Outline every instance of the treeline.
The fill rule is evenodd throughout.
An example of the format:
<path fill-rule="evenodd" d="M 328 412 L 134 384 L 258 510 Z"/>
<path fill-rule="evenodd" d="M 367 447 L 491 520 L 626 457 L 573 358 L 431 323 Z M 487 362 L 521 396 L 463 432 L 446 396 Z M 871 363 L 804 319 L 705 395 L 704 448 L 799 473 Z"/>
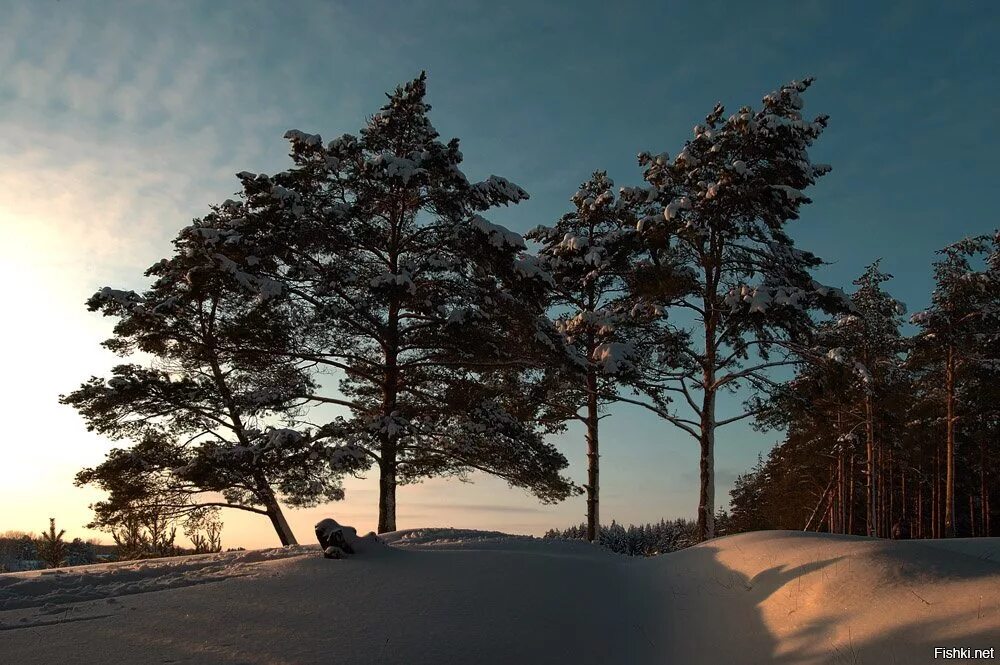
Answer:
<path fill-rule="evenodd" d="M 678 519 L 673 521 L 662 520 L 656 523 L 623 526 L 614 521 L 609 525 L 601 525 L 596 543 L 612 551 L 629 556 L 654 556 L 680 550 L 699 542 L 697 521 Z M 553 529 L 546 532 L 543 537 L 551 539 L 588 539 L 588 525 L 585 523 L 561 530 Z"/>
<path fill-rule="evenodd" d="M 49 529 L 36 535 L 18 531 L 7 531 L 0 535 L 0 573 L 35 569 L 75 566 L 114 561 L 125 561 L 221 551 L 222 523 L 215 512 L 196 514 L 183 523 L 184 531 L 193 544 L 192 549 L 175 544 L 177 524 L 173 518 L 161 516 L 151 521 L 150 512 L 125 515 L 120 523 L 91 524 L 90 528 L 99 527 L 111 533 L 115 545 L 103 544 L 94 539 L 83 540 L 78 537 L 67 542 L 64 529 L 57 530 L 54 518 L 50 519 Z"/>
<path fill-rule="evenodd" d="M 0 573 L 51 567 L 84 565 L 110 559 L 114 550 L 95 541 L 76 538 L 68 542 L 63 539 L 64 531 L 56 531 L 53 519 L 47 531 L 36 534 L 18 531 L 8 531 L 0 534 Z"/>
<path fill-rule="evenodd" d="M 1000 235 L 969 238 L 941 250 L 933 268 L 936 282 L 930 306 L 909 318 L 915 331 L 904 335 L 904 308 L 883 287 L 892 278 L 875 263 L 857 280 L 851 311 L 819 324 L 814 337 L 815 355 L 822 360 L 802 366 L 793 379 L 775 389 L 758 424 L 787 429 L 786 439 L 737 480 L 732 495 L 731 529 L 741 531 L 763 529 L 805 529 L 882 537 L 924 538 L 990 536 L 998 533 L 997 521 L 1000 426 Z"/>
<path fill-rule="evenodd" d="M 343 477 L 371 472 L 378 477 L 378 532 L 396 530 L 396 488 L 432 477 L 489 473 L 550 503 L 586 493 L 588 540 L 600 537 L 600 424 L 620 402 L 644 407 L 700 450 L 697 539 L 716 535 L 715 452 L 717 439 L 731 424 L 759 416 L 767 409 L 751 401 L 739 410 L 720 412 L 720 392 L 768 399 L 778 370 L 816 362 L 815 316 L 849 311 L 853 305 L 841 290 L 822 285 L 812 276 L 822 259 L 795 246 L 786 228 L 810 201 L 806 193 L 831 167 L 811 162 L 808 152 L 827 126 L 827 116 L 805 117 L 803 96 L 812 80 L 794 81 L 729 115 L 719 103 L 675 154 L 640 152 L 641 184 L 617 188 L 604 171 L 596 171 L 571 197 L 568 212 L 522 236 L 486 219 L 489 210 L 527 200 L 527 191 L 497 175 L 475 183 L 464 176 L 458 139 L 442 140 L 430 121 L 424 74 L 395 90 L 359 132 L 324 142 L 319 135 L 288 130 L 292 167 L 275 175 L 239 172 L 240 192 L 178 232 L 172 253 L 148 268 L 146 290 L 101 288 L 87 306 L 116 321 L 106 347 L 128 359 L 105 377 L 94 377 L 61 400 L 77 409 L 91 429 L 123 443 L 100 464 L 80 472 L 77 483 L 97 485 L 109 496 L 94 506 L 98 528 L 121 530 L 129 514 L 152 504 L 171 520 L 220 507 L 266 516 L 282 545 L 296 542 L 281 505 L 312 506 L 344 498 Z M 585 428 L 587 480 L 579 484 L 564 474 L 569 462 L 548 437 L 577 422 Z M 881 468 L 882 443 L 871 443 L 871 471 Z M 890 424 L 872 415 L 872 431 Z"/>

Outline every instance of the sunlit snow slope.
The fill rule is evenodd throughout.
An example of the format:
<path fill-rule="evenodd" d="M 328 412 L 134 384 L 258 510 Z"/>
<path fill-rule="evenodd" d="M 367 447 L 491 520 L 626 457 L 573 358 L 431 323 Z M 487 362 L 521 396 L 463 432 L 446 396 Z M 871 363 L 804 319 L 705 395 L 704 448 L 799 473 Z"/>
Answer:
<path fill-rule="evenodd" d="M 723 538 L 680 552 L 651 559 L 628 559 L 580 542 L 550 541 L 483 532 L 431 529 L 387 533 L 382 544 L 361 539 L 356 556 L 342 560 L 324 560 L 316 548 L 298 547 L 0 575 L 0 663 L 234 663 L 257 664 L 340 663 L 613 663 L 932 663 L 934 646 L 1000 647 L 1000 538 L 942 543 L 896 542 L 793 532 L 764 532 Z"/>

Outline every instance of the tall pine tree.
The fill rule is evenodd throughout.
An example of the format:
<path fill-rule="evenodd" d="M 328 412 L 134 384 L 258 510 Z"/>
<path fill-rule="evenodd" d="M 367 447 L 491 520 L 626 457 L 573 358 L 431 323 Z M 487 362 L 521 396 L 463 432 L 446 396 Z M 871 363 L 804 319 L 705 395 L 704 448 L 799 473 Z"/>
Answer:
<path fill-rule="evenodd" d="M 218 270 L 239 273 L 248 281 L 267 285 L 285 310 L 295 360 L 340 376 L 337 387 L 321 384 L 308 398 L 343 408 L 344 414 L 320 427 L 324 438 L 360 447 L 379 472 L 379 533 L 396 529 L 396 486 L 436 475 L 463 475 L 478 469 L 533 492 L 544 501 L 559 501 L 577 490 L 560 472 L 567 464 L 563 455 L 544 441 L 537 408 L 512 388 L 519 381 L 497 380 L 497 372 L 520 373 L 540 364 L 542 351 L 563 344 L 543 311 L 545 283 L 519 235 L 489 221 L 481 214 L 494 206 L 514 204 L 528 197 L 521 188 L 496 175 L 474 184 L 462 173 L 458 139 L 443 144 L 428 117 L 424 74 L 390 93 L 388 101 L 356 136 L 347 134 L 325 144 L 319 136 L 291 129 L 293 168 L 273 176 L 242 172 L 243 200 L 227 210 L 227 218 L 200 226 L 202 234 L 230 233 L 231 242 L 216 249 Z M 264 345 L 253 349 L 259 356 L 286 351 Z"/>
<path fill-rule="evenodd" d="M 368 461 L 357 447 L 331 443 L 318 432 L 289 429 L 315 386 L 301 363 L 291 358 L 288 313 L 272 295 L 274 286 L 232 268 L 236 265 L 219 250 L 234 247 L 238 232 L 214 231 L 220 219 L 230 219 L 226 204 L 177 234 L 175 253 L 147 270 L 154 283 L 143 294 L 104 287 L 87 302 L 90 309 L 116 319 L 113 337 L 103 344 L 123 357 L 149 357 L 149 362 L 118 365 L 109 379 L 95 377 L 60 400 L 78 409 L 91 431 L 134 443 L 130 448 L 112 450 L 102 464 L 78 473 L 77 484 L 93 483 L 110 493 L 108 500 L 95 504 L 95 524 L 109 526 L 137 512 L 179 516 L 199 507 L 227 507 L 268 516 L 282 545 L 296 542 L 278 501 L 303 507 L 344 497 L 339 477 L 363 468 Z M 267 347 L 272 354 L 247 354 L 247 347 Z M 224 270 L 216 270 L 219 261 L 228 261 Z"/>
<path fill-rule="evenodd" d="M 784 228 L 810 200 L 803 192 L 830 168 L 810 163 L 808 149 L 828 124 L 826 115 L 808 121 L 802 116 L 802 95 L 812 81 L 794 82 L 765 97 L 759 111 L 746 106 L 726 119 L 721 103 L 694 130 L 694 136 L 675 157 L 642 153 L 639 157 L 647 186 L 626 189 L 622 196 L 642 207 L 638 227 L 644 242 L 637 285 L 642 295 L 672 317 L 674 332 L 668 340 L 671 358 L 678 339 L 687 339 L 680 349 L 684 369 L 669 377 L 670 386 L 682 395 L 694 416 L 667 415 L 667 420 L 697 440 L 701 451 L 698 520 L 701 539 L 713 537 L 715 504 L 714 460 L 717 429 L 754 415 L 753 408 L 719 420 L 717 394 L 746 385 L 768 388 L 770 368 L 796 363 L 795 348 L 805 342 L 812 327 L 809 309 L 844 307 L 844 294 L 814 282 L 809 271 L 822 263 L 814 254 L 797 249 Z"/>
<path fill-rule="evenodd" d="M 551 227 L 539 226 L 528 234 L 528 238 L 540 243 L 537 265 L 551 281 L 550 305 L 556 319 L 556 326 L 564 335 L 570 363 L 556 361 L 555 370 L 563 376 L 555 395 L 549 392 L 551 412 L 564 420 L 579 420 L 586 428 L 588 469 L 587 484 L 587 539 L 593 541 L 599 536 L 599 426 L 604 406 L 617 401 L 630 401 L 658 411 L 666 408 L 664 397 L 648 373 L 648 352 L 657 327 L 657 317 L 643 308 L 634 306 L 628 290 L 629 257 L 635 241 L 634 214 L 614 193 L 614 184 L 605 172 L 596 172 L 571 198 L 574 208 Z M 642 401 L 620 395 L 618 389 L 631 389 Z"/>
<path fill-rule="evenodd" d="M 934 265 L 936 287 L 932 295 L 930 307 L 914 315 L 911 320 L 921 329 L 915 340 L 913 362 L 928 369 L 937 389 L 944 416 L 945 443 L 944 536 L 953 538 L 956 528 L 956 507 L 955 503 L 957 430 L 959 420 L 969 414 L 960 398 L 964 387 L 974 375 L 977 368 L 988 369 L 1000 366 L 996 342 L 1000 329 L 1000 233 L 963 239 L 939 251 L 940 259 Z"/>

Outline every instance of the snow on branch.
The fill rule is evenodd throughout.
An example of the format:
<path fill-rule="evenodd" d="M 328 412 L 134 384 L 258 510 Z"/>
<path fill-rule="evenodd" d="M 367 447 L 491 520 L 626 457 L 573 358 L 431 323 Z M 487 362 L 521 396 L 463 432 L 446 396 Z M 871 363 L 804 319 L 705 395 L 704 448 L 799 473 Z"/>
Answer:
<path fill-rule="evenodd" d="M 475 215 L 471 218 L 470 223 L 474 228 L 487 235 L 490 243 L 496 247 L 502 248 L 506 246 L 524 250 L 526 246 L 521 235 L 506 228 L 506 227 L 490 222 L 480 215 Z"/>

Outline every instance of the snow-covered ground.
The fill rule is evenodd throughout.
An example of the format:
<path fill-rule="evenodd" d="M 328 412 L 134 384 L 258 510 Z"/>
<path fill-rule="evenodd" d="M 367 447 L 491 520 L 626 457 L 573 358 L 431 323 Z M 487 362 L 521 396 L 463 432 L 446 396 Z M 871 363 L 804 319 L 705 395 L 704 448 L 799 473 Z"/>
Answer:
<path fill-rule="evenodd" d="M 385 534 L 383 544 L 361 539 L 356 556 L 340 560 L 322 559 L 317 547 L 296 547 L 0 575 L 0 663 L 227 663 L 262 664 L 335 663 L 547 663 L 705 663 L 932 663 L 935 647 L 1000 647 L 1000 539 L 895 542 L 796 532 L 763 532 L 722 538 L 676 553 L 649 559 L 629 559 L 581 542 L 543 540 L 486 532 L 428 529 Z"/>

